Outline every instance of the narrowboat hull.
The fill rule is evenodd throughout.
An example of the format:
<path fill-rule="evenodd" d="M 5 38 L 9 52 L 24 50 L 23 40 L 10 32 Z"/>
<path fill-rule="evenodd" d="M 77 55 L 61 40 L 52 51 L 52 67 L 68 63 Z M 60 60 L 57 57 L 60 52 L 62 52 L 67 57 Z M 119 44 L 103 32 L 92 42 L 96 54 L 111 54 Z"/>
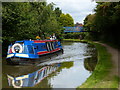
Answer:
<path fill-rule="evenodd" d="M 8 46 L 8 50 L 7 54 L 6 61 L 11 64 L 19 64 L 20 62 L 27 61 L 33 61 L 33 63 L 36 59 L 40 59 L 41 57 L 41 56 L 53 53 L 60 51 L 63 51 L 60 41 L 56 40 L 24 40 L 22 41 L 16 41 L 12 46 L 12 44 Z"/>
<path fill-rule="evenodd" d="M 42 62 L 47 60 L 44 60 L 44 56 L 45 56 L 45 59 L 49 58 L 49 57 L 46 57 L 47 55 L 53 55 L 53 54 L 61 52 L 60 53 L 63 53 L 63 49 L 58 49 L 50 52 L 46 52 L 46 53 L 39 53 L 39 57 L 38 58 L 30 58 L 29 56 L 28 58 L 24 58 L 24 57 L 17 57 L 15 55 L 13 57 L 10 58 L 6 58 L 7 64 L 18 65 L 23 63 L 29 63 L 29 64 L 33 64 L 37 62 Z M 50 57 L 51 57 L 51 56 Z"/>
<path fill-rule="evenodd" d="M 14 57 L 10 57 L 12 58 L 7 58 L 6 60 L 8 65 L 9 64 L 16 65 L 20 64 L 20 62 L 28 60 L 26 58 L 22 58 Z"/>

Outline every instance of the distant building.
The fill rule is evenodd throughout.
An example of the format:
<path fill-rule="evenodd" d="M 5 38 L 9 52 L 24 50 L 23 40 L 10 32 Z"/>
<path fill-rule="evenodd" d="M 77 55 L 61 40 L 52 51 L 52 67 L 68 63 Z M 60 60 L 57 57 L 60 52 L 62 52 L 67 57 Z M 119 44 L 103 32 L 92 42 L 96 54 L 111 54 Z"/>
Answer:
<path fill-rule="evenodd" d="M 83 26 L 83 24 L 81 23 L 76 22 L 78 23 L 75 24 L 75 28 L 77 26 Z"/>

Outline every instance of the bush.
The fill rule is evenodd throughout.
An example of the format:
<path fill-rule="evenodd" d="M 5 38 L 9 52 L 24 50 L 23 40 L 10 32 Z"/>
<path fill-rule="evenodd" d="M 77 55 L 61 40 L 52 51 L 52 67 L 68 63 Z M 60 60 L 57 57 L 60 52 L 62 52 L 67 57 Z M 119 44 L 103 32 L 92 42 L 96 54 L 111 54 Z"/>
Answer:
<path fill-rule="evenodd" d="M 81 33 L 69 33 L 63 34 L 63 37 L 66 39 L 84 39 L 85 35 L 85 33 L 83 32 L 79 32 Z"/>

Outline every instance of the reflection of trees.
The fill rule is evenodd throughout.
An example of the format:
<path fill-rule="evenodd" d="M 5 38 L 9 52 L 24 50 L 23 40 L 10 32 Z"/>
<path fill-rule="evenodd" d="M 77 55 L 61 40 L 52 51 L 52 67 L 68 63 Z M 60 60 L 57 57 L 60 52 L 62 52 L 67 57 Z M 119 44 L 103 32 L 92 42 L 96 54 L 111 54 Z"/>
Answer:
<path fill-rule="evenodd" d="M 72 45 L 73 43 L 74 42 L 70 42 L 62 41 L 62 44 L 63 46 L 66 45 L 64 46 L 68 45 Z"/>
<path fill-rule="evenodd" d="M 85 69 L 87 69 L 89 71 L 93 71 L 94 70 L 97 63 L 97 58 L 96 57 L 92 57 L 90 58 L 86 58 L 84 61 L 84 65 Z"/>
<path fill-rule="evenodd" d="M 69 69 L 70 68 L 73 66 L 73 62 L 62 62 L 61 64 L 60 62 L 60 67 L 58 67 L 58 70 L 52 73 L 47 77 L 43 80 L 41 81 L 43 82 L 41 82 L 37 85 L 34 86 L 34 88 L 51 88 L 52 86 L 49 81 L 49 79 L 53 77 L 58 75 L 59 73 L 59 71 L 60 73 L 62 69 L 65 68 Z"/>
<path fill-rule="evenodd" d="M 61 70 L 65 68 L 68 69 L 72 67 L 73 67 L 73 62 L 63 62 L 61 63 L 60 64 L 60 68 L 59 66 L 57 71 L 58 73 L 54 74 L 55 77 L 59 72 L 60 72 L 63 71 Z"/>
<path fill-rule="evenodd" d="M 84 60 L 84 65 L 85 69 L 87 69 L 89 71 L 93 71 L 94 70 L 97 63 L 97 51 L 95 47 L 93 46 L 95 45 L 89 44 L 88 44 L 86 53 L 87 55 L 91 55 L 93 57 L 87 58 Z"/>
<path fill-rule="evenodd" d="M 61 66 L 60 69 L 67 68 L 68 69 L 72 67 L 73 66 L 73 62 L 63 62 L 62 64 L 61 62 Z"/>
<path fill-rule="evenodd" d="M 86 49 L 86 53 L 83 55 L 87 56 L 91 55 L 92 56 L 96 56 L 97 55 L 97 51 L 94 45 L 90 44 L 87 44 Z"/>

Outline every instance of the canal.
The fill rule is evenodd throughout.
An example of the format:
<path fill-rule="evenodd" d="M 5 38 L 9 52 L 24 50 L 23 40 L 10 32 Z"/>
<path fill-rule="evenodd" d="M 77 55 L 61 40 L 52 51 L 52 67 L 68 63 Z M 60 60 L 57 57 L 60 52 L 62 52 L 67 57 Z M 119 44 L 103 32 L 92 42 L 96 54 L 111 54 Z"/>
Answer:
<path fill-rule="evenodd" d="M 21 65 L 8 65 L 5 60 L 3 57 L 2 68 L 2 83 L 3 81 L 2 86 L 4 88 L 21 88 L 25 87 L 36 88 L 75 88 L 85 82 L 88 77 L 92 74 L 97 63 L 97 52 L 94 46 L 90 44 L 77 42 L 63 42 L 62 44 L 64 51 L 65 52 L 58 52 L 50 55 L 44 56 L 42 56 L 40 60 L 41 62 L 38 61 L 34 62 L 21 63 Z"/>

